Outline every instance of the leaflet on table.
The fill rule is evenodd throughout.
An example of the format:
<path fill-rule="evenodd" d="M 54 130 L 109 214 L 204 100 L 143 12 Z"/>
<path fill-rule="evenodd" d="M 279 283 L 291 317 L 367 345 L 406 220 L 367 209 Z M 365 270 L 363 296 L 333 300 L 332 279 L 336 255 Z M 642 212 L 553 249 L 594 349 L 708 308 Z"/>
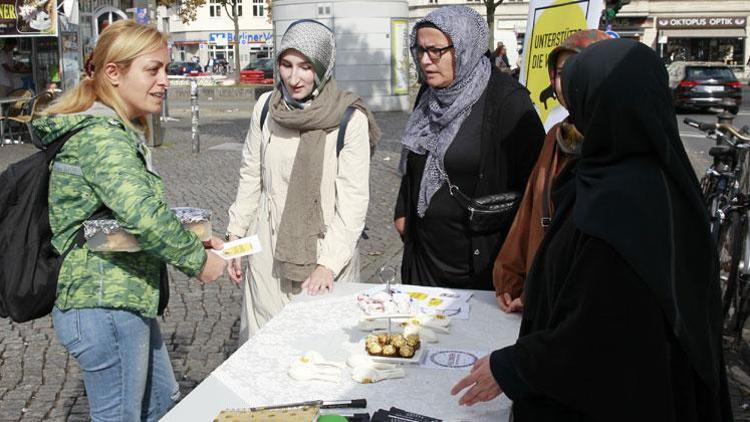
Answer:
<path fill-rule="evenodd" d="M 409 295 L 415 303 L 419 313 L 429 315 L 438 313 L 456 319 L 469 319 L 470 306 L 468 302 L 472 296 L 472 292 L 466 291 L 442 288 L 397 284 L 392 284 L 391 288 L 394 295 L 399 293 Z M 364 292 L 368 294 L 373 294 L 384 289 L 382 284 Z"/>
<path fill-rule="evenodd" d="M 419 365 L 420 367 L 430 369 L 470 370 L 476 361 L 488 354 L 487 352 L 470 351 L 457 349 L 439 348 L 431 348 L 426 351 L 427 356 L 422 358 Z"/>
<path fill-rule="evenodd" d="M 229 242 L 225 242 L 222 250 L 216 250 L 212 249 L 212 251 L 221 257 L 227 260 L 244 256 L 256 254 L 262 250 L 261 244 L 257 235 L 254 235 Z"/>

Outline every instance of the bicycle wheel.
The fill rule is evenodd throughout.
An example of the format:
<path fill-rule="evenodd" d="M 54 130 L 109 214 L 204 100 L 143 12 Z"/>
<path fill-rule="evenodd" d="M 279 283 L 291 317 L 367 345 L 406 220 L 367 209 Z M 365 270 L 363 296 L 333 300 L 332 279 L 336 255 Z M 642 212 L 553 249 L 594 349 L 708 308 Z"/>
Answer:
<path fill-rule="evenodd" d="M 742 282 L 739 267 L 742 259 L 744 243 L 747 232 L 747 220 L 737 212 L 731 212 L 721 230 L 721 241 L 718 245 L 722 299 L 722 315 L 725 329 L 725 333 L 736 338 L 741 338 L 742 328 L 747 311 L 741 312 L 741 298 L 750 292 Z"/>

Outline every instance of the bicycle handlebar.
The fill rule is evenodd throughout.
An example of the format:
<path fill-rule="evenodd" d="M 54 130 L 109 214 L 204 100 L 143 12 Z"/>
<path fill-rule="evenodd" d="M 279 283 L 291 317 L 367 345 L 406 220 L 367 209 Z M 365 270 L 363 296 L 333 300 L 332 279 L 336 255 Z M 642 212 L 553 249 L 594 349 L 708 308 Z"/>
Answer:
<path fill-rule="evenodd" d="M 706 132 L 717 129 L 717 123 L 708 123 L 700 122 L 694 119 L 690 118 L 685 118 L 684 123 L 690 126 L 698 129 L 704 132 Z"/>
<path fill-rule="evenodd" d="M 738 139 L 744 142 L 750 142 L 750 135 L 743 134 L 738 130 L 732 126 L 727 124 L 709 123 L 700 122 L 694 119 L 690 118 L 685 118 L 684 123 L 690 126 L 698 129 L 704 132 L 709 132 L 715 130 L 722 130 L 726 132 L 731 134 Z"/>
<path fill-rule="evenodd" d="M 725 130 L 733 135 L 737 138 L 745 142 L 750 142 L 750 135 L 744 135 L 740 133 L 737 129 L 730 125 L 724 124 L 719 124 L 718 127 Z"/>

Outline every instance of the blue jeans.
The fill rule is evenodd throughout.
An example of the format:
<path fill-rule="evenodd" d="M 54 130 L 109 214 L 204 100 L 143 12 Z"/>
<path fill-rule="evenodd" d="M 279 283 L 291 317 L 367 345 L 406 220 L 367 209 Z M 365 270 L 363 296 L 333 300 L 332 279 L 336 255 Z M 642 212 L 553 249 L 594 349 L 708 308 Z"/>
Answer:
<path fill-rule="evenodd" d="M 77 361 L 83 372 L 85 388 L 90 406 L 91 419 L 96 422 L 113 421 L 156 421 L 168 411 L 179 397 L 179 388 L 156 320 L 142 317 L 129 311 L 99 308 L 60 310 L 56 307 L 51 311 L 55 330 L 61 343 Z"/>

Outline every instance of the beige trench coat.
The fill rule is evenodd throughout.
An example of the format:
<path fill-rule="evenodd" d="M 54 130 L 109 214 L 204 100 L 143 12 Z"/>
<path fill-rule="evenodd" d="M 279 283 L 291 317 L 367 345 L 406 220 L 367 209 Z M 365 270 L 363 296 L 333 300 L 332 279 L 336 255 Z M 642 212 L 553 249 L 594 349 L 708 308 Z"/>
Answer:
<path fill-rule="evenodd" d="M 256 103 L 243 150 L 239 184 L 236 199 L 229 210 L 228 232 L 241 237 L 253 234 L 259 235 L 263 250 L 249 259 L 249 268 L 244 286 L 240 333 L 240 343 L 243 343 L 283 308 L 295 294 L 301 294 L 300 283 L 278 277 L 273 256 L 279 225 L 283 212 L 294 159 L 300 139 L 300 132 L 280 126 L 274 121 L 269 111 L 263 130 L 259 127 L 263 105 L 271 93 L 265 93 Z M 369 127 L 365 114 L 356 110 L 347 126 L 344 145 L 337 159 L 336 153 L 337 129 L 327 134 L 321 185 L 321 203 L 326 230 L 325 236 L 317 242 L 318 263 L 333 271 L 336 282 L 359 282 L 359 258 L 357 244 L 364 227 L 369 198 L 369 166 L 370 162 Z"/>

